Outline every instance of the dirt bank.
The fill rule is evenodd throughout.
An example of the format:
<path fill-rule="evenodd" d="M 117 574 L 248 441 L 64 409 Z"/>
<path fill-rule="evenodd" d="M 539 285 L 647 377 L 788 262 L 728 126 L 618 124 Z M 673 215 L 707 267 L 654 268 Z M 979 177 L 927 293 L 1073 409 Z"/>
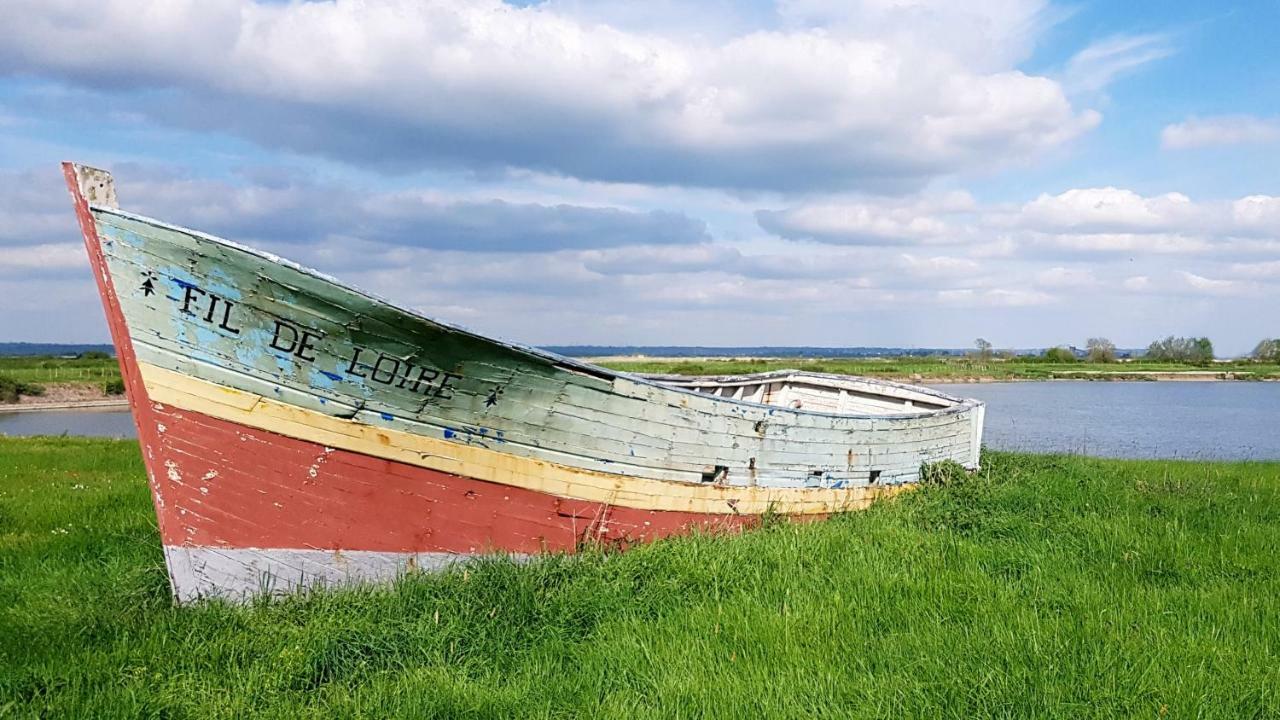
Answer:
<path fill-rule="evenodd" d="M 123 395 L 107 395 L 100 384 L 74 383 L 49 383 L 43 385 L 44 393 L 38 396 L 22 395 L 17 403 L 0 403 L 0 412 L 13 412 L 55 409 L 127 407 L 127 401 Z"/>

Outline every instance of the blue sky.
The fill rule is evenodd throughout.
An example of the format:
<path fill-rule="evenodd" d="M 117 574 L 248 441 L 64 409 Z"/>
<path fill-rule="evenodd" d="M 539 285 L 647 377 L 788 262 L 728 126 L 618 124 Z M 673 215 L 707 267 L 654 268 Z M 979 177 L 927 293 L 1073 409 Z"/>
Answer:
<path fill-rule="evenodd" d="M 213 0 L 187 2 L 8 0 L 8 31 L 0 54 L 0 337 L 36 341 L 102 341 L 107 336 L 56 163 L 67 158 L 113 169 L 125 208 L 265 247 L 442 319 L 527 343 L 967 346 L 980 335 L 1009 348 L 1043 346 L 1106 336 L 1122 346 L 1142 346 L 1165 334 L 1208 334 L 1225 354 L 1247 352 L 1260 338 L 1280 335 L 1273 316 L 1280 297 L 1280 58 L 1272 33 L 1280 24 L 1280 3 L 1204 3 L 885 0 L 680 3 L 562 0 L 533 3 L 385 0 L 296 3 Z"/>

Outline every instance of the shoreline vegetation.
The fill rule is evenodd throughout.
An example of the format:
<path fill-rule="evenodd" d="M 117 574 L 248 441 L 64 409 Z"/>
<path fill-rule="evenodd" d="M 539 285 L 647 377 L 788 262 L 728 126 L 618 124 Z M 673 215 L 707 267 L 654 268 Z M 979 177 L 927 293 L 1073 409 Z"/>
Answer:
<path fill-rule="evenodd" d="M 999 357 L 987 350 L 966 356 L 954 355 L 837 358 L 753 357 L 666 357 L 635 355 L 583 358 L 612 369 L 639 374 L 732 375 L 786 369 L 873 377 L 901 382 L 935 384 L 1063 380 L 1096 381 L 1280 381 L 1280 358 L 1269 356 L 1264 360 L 1196 361 L 1153 361 L 1141 358 L 1091 362 L 1071 356 L 1064 348 L 1052 348 L 1041 356 Z M 116 359 L 102 352 L 89 352 L 76 357 L 28 356 L 0 357 L 0 412 L 127 406 Z"/>
<path fill-rule="evenodd" d="M 116 359 L 104 352 L 92 351 L 69 357 L 41 356 L 0 356 L 0 412 L 35 410 L 125 406 L 124 389 Z"/>
<path fill-rule="evenodd" d="M 1037 358 L 993 358 L 984 360 L 960 356 L 902 357 L 890 358 L 734 358 L 700 357 L 665 358 L 638 356 L 611 356 L 585 359 L 609 368 L 639 374 L 725 375 L 747 374 L 783 369 L 865 376 L 904 382 L 937 384 L 1067 380 L 1088 381 L 1280 381 L 1280 363 L 1241 360 L 1192 365 L 1174 362 L 1120 361 L 1105 364 L 1080 361 L 1048 361 Z"/>
<path fill-rule="evenodd" d="M 670 717 L 694 712 L 711 717 L 1059 717 L 1075 715 L 1232 718 L 1280 715 L 1280 571 L 1273 558 L 1280 539 L 1280 463 L 1106 460 L 1072 456 L 987 452 L 978 473 L 933 472 L 931 483 L 863 511 L 812 523 L 771 522 L 744 533 L 673 538 L 620 553 L 598 550 L 519 563 L 493 558 L 440 574 L 411 574 L 390 588 L 346 589 L 241 606 L 218 603 L 173 607 L 137 442 L 41 437 L 0 440 L 0 715 L 7 717 L 570 717 Z"/>

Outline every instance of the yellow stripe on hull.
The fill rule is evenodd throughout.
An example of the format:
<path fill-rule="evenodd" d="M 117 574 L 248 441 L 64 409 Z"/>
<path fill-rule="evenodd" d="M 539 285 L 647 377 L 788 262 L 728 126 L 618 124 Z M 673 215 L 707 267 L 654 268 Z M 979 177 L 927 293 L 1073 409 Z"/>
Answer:
<path fill-rule="evenodd" d="M 761 514 L 770 511 L 788 515 L 827 514 L 865 508 L 877 498 L 890 496 L 912 486 L 904 485 L 845 488 L 772 488 L 694 484 L 592 471 L 339 418 L 189 376 L 146 363 L 138 363 L 150 400 L 249 427 L 387 460 L 567 498 L 645 510 L 725 514 Z"/>

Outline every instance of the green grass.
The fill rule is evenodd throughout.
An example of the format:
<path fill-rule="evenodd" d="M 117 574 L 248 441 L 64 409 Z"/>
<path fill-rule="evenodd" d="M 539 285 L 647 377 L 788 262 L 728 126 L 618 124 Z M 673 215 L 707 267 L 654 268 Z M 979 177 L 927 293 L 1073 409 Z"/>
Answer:
<path fill-rule="evenodd" d="M 121 378 L 116 358 L 62 358 L 43 356 L 8 356 L 0 358 L 0 376 L 4 376 L 20 383 L 80 383 L 102 385 L 104 382 Z"/>
<path fill-rule="evenodd" d="M 1141 379 L 1131 373 L 1150 372 L 1210 371 L 1220 373 L 1241 373 L 1252 379 L 1280 378 L 1280 365 L 1243 361 L 1200 366 L 1176 363 L 1136 362 L 1098 364 L 1082 362 L 1052 363 L 1033 358 L 982 361 L 963 357 L 904 357 L 899 358 L 833 359 L 701 359 L 653 358 L 642 360 L 612 360 L 602 363 L 607 367 L 633 373 L 667 373 L 691 375 L 742 374 L 789 368 L 818 372 L 902 379 L 943 379 L 988 378 L 1000 380 L 1029 379 L 1050 379 L 1068 373 L 1080 378 L 1091 378 L 1096 373 L 1107 373 L 1110 379 Z"/>
<path fill-rule="evenodd" d="M 903 357 L 898 358 L 842 359 L 712 359 L 649 358 L 644 360 L 615 360 L 604 363 L 607 367 L 634 373 L 719 374 L 751 373 L 787 368 L 833 373 L 902 379 L 949 380 L 969 378 L 1018 379 L 1050 379 L 1070 372 L 1086 378 L 1093 372 L 1109 373 L 1113 379 L 1126 379 L 1126 373 L 1145 372 L 1211 371 L 1221 373 L 1237 373 L 1253 379 L 1280 378 L 1280 365 L 1244 361 L 1214 364 L 1206 367 L 1175 363 L 1136 362 L 1104 364 L 1082 363 L 1050 363 L 1033 358 L 981 361 L 960 357 Z M 21 383 L 81 383 L 101 386 L 120 377 L 116 359 L 70 359 L 46 357 L 0 357 L 0 375 Z"/>
<path fill-rule="evenodd" d="M 811 524 L 778 523 L 740 536 L 679 538 L 623 553 L 548 559 L 522 566 L 493 561 L 444 575 L 409 577 L 392 590 L 345 591 L 247 607 L 171 607 L 156 530 L 136 444 L 96 439 L 0 439 L 0 716 L 93 717 L 717 717 L 1259 717 L 1280 715 L 1280 464 L 1123 461 L 990 453 L 980 475 L 924 489 L 860 513 Z"/>

